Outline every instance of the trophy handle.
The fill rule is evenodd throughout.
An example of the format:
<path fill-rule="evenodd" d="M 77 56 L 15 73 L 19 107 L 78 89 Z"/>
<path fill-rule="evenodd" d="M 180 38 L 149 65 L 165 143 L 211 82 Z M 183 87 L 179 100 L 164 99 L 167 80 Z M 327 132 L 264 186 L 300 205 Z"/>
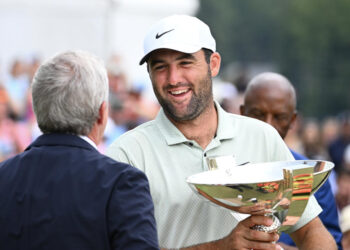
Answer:
<path fill-rule="evenodd" d="M 201 195 L 217 205 L 228 209 L 233 210 L 237 209 L 237 207 L 233 206 L 231 206 L 222 202 L 218 200 L 213 198 L 207 194 L 203 191 L 197 188 L 196 187 L 197 192 Z"/>

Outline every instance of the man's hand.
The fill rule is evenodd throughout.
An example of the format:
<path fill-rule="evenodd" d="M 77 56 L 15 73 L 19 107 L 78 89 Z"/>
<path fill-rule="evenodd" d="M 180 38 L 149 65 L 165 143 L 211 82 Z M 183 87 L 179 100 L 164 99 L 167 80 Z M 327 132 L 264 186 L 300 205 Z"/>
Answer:
<path fill-rule="evenodd" d="M 253 215 L 238 223 L 238 224 L 229 235 L 222 239 L 212 242 L 205 243 L 190 247 L 182 248 L 182 250 L 250 250 L 254 249 L 265 250 L 278 250 L 282 249 L 281 246 L 275 243 L 279 239 L 279 235 L 276 232 L 270 233 L 258 231 L 251 228 L 256 225 L 261 225 L 270 226 L 274 223 L 271 218 L 261 215 Z M 165 248 L 161 248 L 162 250 L 166 250 Z"/>
<path fill-rule="evenodd" d="M 265 216 L 259 215 L 252 215 L 239 223 L 232 231 L 229 235 L 222 239 L 216 241 L 185 248 L 182 250 L 233 250 L 237 249 L 244 250 L 259 249 L 263 250 L 264 249 L 268 250 L 281 249 L 279 245 L 274 243 L 279 239 L 279 235 L 276 233 L 270 233 L 258 231 L 251 228 L 256 225 L 261 225 L 270 226 L 273 222 L 271 218 Z"/>
<path fill-rule="evenodd" d="M 260 216 L 254 215 L 256 216 L 251 216 L 240 222 L 234 230 L 232 231 L 230 235 L 223 239 L 228 247 L 227 249 L 280 249 L 280 246 L 274 243 L 279 239 L 279 235 L 276 233 L 270 233 L 258 231 L 251 228 L 256 225 L 261 225 L 270 226 L 273 222 L 271 218 L 264 216 L 258 215 Z"/>

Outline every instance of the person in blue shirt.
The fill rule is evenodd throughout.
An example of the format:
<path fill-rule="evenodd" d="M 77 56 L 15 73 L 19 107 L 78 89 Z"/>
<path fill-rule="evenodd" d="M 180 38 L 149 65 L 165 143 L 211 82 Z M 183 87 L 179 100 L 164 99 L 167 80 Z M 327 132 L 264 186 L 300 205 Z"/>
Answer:
<path fill-rule="evenodd" d="M 261 120 L 270 124 L 277 130 L 283 139 L 286 137 L 288 131 L 291 127 L 297 116 L 296 105 L 296 98 L 295 89 L 287 78 L 279 74 L 270 72 L 265 72 L 256 76 L 249 82 L 245 93 L 244 102 L 240 109 L 241 114 Z M 334 196 L 331 189 L 328 179 L 315 194 L 317 200 L 323 210 L 319 217 L 325 226 L 334 238 L 338 246 L 338 249 L 342 249 L 341 243 L 342 235 L 339 225 L 338 214 Z M 293 241 L 289 235 L 282 233 L 278 243 L 286 250 L 289 249 L 297 249 Z M 291 150 L 294 157 L 297 160 L 307 159 L 307 158 Z"/>

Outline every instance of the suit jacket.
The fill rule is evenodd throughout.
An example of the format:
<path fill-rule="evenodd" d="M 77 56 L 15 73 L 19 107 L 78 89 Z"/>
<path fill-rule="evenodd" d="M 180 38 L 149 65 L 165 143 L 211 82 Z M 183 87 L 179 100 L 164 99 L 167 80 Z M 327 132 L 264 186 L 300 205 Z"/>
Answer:
<path fill-rule="evenodd" d="M 149 191 L 148 181 L 143 173 L 137 169 L 129 165 L 117 162 L 110 158 L 101 154 L 86 141 L 77 136 L 64 134 L 44 134 L 37 139 L 22 153 L 0 164 L 0 249 L 11 250 L 22 249 L 46 249 L 50 250 L 77 249 L 158 249 L 158 245 L 152 201 Z"/>
<path fill-rule="evenodd" d="M 341 241 L 342 239 L 342 234 L 339 226 L 339 222 L 337 208 L 334 196 L 331 190 L 331 187 L 328 180 L 314 193 L 315 197 L 323 210 L 319 216 L 319 217 L 325 226 L 332 235 L 337 243 L 338 249 L 342 249 Z M 295 245 L 291 238 L 286 233 L 282 233 L 279 241 L 291 245 L 295 246 Z M 291 152 L 296 160 L 306 160 L 307 158 L 291 150 Z"/>

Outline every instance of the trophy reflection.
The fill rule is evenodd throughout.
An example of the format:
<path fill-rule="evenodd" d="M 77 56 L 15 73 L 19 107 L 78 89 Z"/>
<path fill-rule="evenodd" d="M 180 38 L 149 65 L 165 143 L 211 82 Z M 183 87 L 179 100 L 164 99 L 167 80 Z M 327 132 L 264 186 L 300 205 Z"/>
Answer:
<path fill-rule="evenodd" d="M 286 230 L 297 222 L 301 216 L 306 206 L 310 196 L 327 180 L 334 165 L 332 162 L 317 160 L 307 160 L 289 161 L 271 162 L 255 164 L 247 164 L 243 166 L 236 166 L 232 158 L 226 156 L 220 157 L 208 158 L 208 166 L 210 170 L 190 176 L 186 179 L 192 189 L 202 197 L 214 204 L 230 210 L 235 217 L 240 221 L 250 215 L 264 215 L 269 216 L 274 220 L 271 226 L 256 225 L 253 228 L 257 230 L 269 232 L 277 231 L 279 233 Z"/>

